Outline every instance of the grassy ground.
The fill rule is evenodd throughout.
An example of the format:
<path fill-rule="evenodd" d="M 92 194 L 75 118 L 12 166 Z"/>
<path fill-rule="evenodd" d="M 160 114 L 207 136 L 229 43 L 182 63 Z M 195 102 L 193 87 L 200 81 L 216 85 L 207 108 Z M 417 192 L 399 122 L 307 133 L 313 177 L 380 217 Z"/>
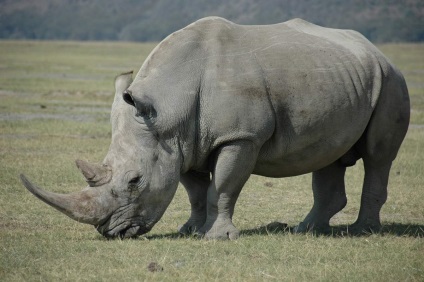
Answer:
<path fill-rule="evenodd" d="M 383 45 L 378 47 L 404 72 L 411 93 L 412 109 L 412 125 L 391 172 L 389 187 L 389 198 L 382 211 L 383 233 L 360 237 L 351 237 L 338 233 L 333 236 L 294 235 L 286 231 L 273 232 L 264 228 L 269 222 L 280 221 L 293 226 L 302 220 L 312 205 L 311 175 L 282 179 L 270 179 L 252 176 L 243 191 L 236 207 L 234 222 L 243 234 L 239 240 L 228 242 L 198 240 L 194 238 L 181 238 L 176 235 L 177 226 L 185 221 L 189 214 L 189 204 L 184 189 L 180 188 L 163 218 L 148 235 L 134 240 L 105 240 L 90 226 L 77 223 L 57 212 L 32 196 L 18 181 L 19 173 L 24 172 L 33 180 L 49 190 L 59 192 L 77 191 L 86 185 L 72 162 L 78 157 L 100 162 L 106 154 L 110 140 L 109 112 L 113 97 L 113 77 L 118 73 L 133 69 L 137 70 L 154 45 L 146 44 L 112 43 L 29 42 L 0 41 L 0 281 L 62 280 L 181 281 L 205 280 L 238 281 L 274 280 L 365 281 L 424 281 L 424 206 L 422 202 L 424 191 L 424 60 L 424 45 L 415 44 Z M 361 163 L 348 170 L 346 181 L 349 205 L 331 221 L 338 227 L 354 222 L 358 213 L 363 173 Z M 158 271 L 148 271 L 148 265 L 153 262 L 159 264 Z"/>

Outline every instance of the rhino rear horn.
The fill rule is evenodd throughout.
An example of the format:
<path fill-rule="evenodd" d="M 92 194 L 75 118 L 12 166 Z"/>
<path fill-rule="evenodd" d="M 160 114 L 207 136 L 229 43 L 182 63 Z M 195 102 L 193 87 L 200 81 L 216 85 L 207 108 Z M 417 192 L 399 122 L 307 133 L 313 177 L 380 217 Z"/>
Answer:
<path fill-rule="evenodd" d="M 80 171 L 81 171 L 90 187 L 94 187 L 103 185 L 107 183 L 111 180 L 112 173 L 110 169 L 106 166 L 104 165 L 92 164 L 86 161 L 77 159 L 79 160 L 76 160 L 76 164 Z"/>

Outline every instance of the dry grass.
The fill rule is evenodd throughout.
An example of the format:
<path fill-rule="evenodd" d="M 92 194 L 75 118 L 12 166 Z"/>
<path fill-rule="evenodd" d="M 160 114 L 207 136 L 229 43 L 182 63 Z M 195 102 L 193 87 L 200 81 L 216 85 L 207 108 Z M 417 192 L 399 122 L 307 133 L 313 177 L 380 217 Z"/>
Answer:
<path fill-rule="evenodd" d="M 189 214 L 189 204 L 184 189 L 180 188 L 163 218 L 148 235 L 134 240 L 105 240 L 90 226 L 79 224 L 58 213 L 28 193 L 18 180 L 19 173 L 24 172 L 35 181 L 49 190 L 60 192 L 76 191 L 85 185 L 72 161 L 80 157 L 100 162 L 106 153 L 110 140 L 108 114 L 113 96 L 113 76 L 120 72 L 138 68 L 153 45 L 120 43 L 36 42 L 0 42 L 0 224 L 0 281 L 54 280 L 188 281 L 205 280 L 236 281 L 276 280 L 291 281 L 307 280 L 330 281 L 397 281 L 401 280 L 424 281 L 424 207 L 422 203 L 424 192 L 424 86 L 422 81 L 424 45 L 414 44 L 384 45 L 380 47 L 405 74 L 412 97 L 413 123 L 391 172 L 388 200 L 382 211 L 382 219 L 385 226 L 383 233 L 360 237 L 342 236 L 339 231 L 345 225 L 354 221 L 358 212 L 363 173 L 361 163 L 348 170 L 346 182 L 349 203 L 346 208 L 333 219 L 332 223 L 337 226 L 334 236 L 294 235 L 287 231 L 271 232 L 263 226 L 273 221 L 285 222 L 291 227 L 301 221 L 313 203 L 309 175 L 283 179 L 270 179 L 252 176 L 242 192 L 236 208 L 234 222 L 243 234 L 238 241 L 227 242 L 199 240 L 195 238 L 181 238 L 176 234 L 177 226 L 185 221 Z M 160 266 L 152 268 L 148 269 L 153 261 Z"/>

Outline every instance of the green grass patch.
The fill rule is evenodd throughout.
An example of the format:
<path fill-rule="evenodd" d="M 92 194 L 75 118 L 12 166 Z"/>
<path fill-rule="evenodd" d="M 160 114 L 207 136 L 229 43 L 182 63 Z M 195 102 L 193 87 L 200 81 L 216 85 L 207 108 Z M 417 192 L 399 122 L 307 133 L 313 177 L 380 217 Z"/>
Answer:
<path fill-rule="evenodd" d="M 346 177 L 348 204 L 331 222 L 337 227 L 333 236 L 295 235 L 285 231 L 272 232 L 264 227 L 272 221 L 285 222 L 291 227 L 300 222 L 312 206 L 311 175 L 280 179 L 274 179 L 252 176 L 241 193 L 235 212 L 234 223 L 241 231 L 241 237 L 238 241 L 220 242 L 178 237 L 175 230 L 188 218 L 190 210 L 187 196 L 183 188 L 179 188 L 173 201 L 162 219 L 148 235 L 132 240 L 106 240 L 97 233 L 93 227 L 75 222 L 44 204 L 29 193 L 19 181 L 18 175 L 23 172 L 36 183 L 51 191 L 66 193 L 79 190 L 86 185 L 73 162 L 79 157 L 100 163 L 106 154 L 110 141 L 109 113 L 113 98 L 113 77 L 121 72 L 138 68 L 155 44 L 0 41 L 0 225 L 0 281 L 62 280 L 71 281 L 97 281 L 110 280 L 133 281 L 217 281 L 260 281 L 264 280 L 295 281 L 315 280 L 322 281 L 424 281 L 424 206 L 422 202 L 424 191 L 424 85 L 422 80 L 424 44 L 395 44 L 378 46 L 402 70 L 408 83 L 412 104 L 412 125 L 391 171 L 389 186 L 389 197 L 382 211 L 383 233 L 359 237 L 350 237 L 338 232 L 346 225 L 355 221 L 359 208 L 363 174 L 362 162 L 348 169 Z M 159 264 L 164 270 L 151 273 L 147 267 L 153 262 Z"/>

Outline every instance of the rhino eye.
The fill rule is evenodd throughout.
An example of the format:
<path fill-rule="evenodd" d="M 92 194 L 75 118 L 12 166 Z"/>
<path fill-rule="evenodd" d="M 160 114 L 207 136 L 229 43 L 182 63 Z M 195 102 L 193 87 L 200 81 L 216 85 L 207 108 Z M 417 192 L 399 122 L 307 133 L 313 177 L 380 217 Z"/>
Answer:
<path fill-rule="evenodd" d="M 140 181 L 141 177 L 138 176 L 133 178 L 129 181 L 129 185 L 137 185 Z"/>

